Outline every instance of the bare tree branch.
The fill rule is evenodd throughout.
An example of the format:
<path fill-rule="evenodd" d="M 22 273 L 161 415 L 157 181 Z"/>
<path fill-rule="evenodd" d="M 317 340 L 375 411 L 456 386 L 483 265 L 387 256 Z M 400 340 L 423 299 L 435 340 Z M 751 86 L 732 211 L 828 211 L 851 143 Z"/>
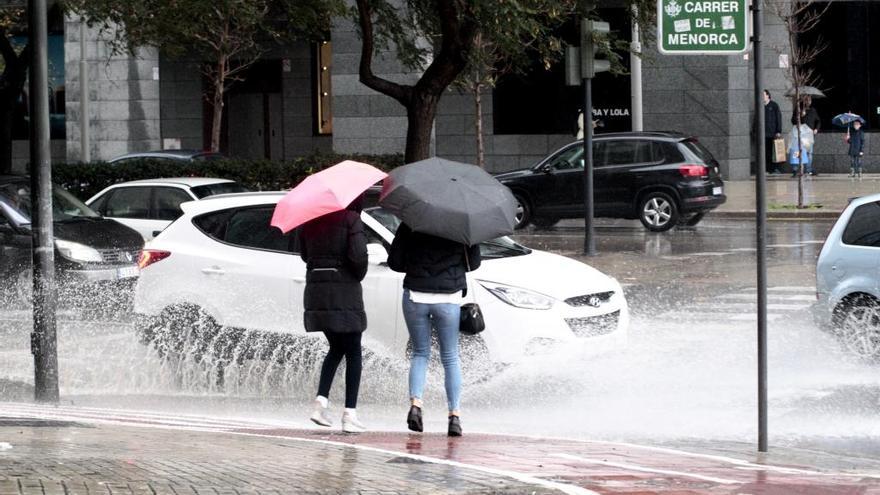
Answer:
<path fill-rule="evenodd" d="M 359 22 L 362 36 L 362 43 L 361 58 L 359 68 L 359 78 L 361 83 L 374 90 L 392 97 L 403 105 L 408 106 L 411 99 L 411 87 L 398 84 L 375 75 L 372 70 L 372 63 L 375 47 L 375 41 L 372 17 L 373 11 L 369 0 L 357 0 Z"/>

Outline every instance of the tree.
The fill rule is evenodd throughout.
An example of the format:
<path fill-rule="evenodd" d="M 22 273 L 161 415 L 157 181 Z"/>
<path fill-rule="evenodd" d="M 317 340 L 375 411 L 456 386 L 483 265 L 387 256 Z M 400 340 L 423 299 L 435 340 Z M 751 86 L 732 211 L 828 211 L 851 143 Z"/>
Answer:
<path fill-rule="evenodd" d="M 402 7 L 397 7 L 388 0 L 356 0 L 355 15 L 362 39 L 362 50 L 359 70 L 361 82 L 370 88 L 393 98 L 406 108 L 408 121 L 405 161 L 410 162 L 428 157 L 431 131 L 439 101 L 444 91 L 458 79 L 461 83 L 482 88 L 487 82 L 497 80 L 498 68 L 517 66 L 526 49 L 537 50 L 550 64 L 559 57 L 563 49 L 552 29 L 583 4 L 576 0 L 421 0 L 401 0 Z M 379 49 L 388 49 L 393 43 L 400 63 L 410 70 L 422 72 L 420 78 L 412 85 L 397 83 L 375 75 L 372 69 L 373 57 Z M 628 7 L 636 6 L 640 23 L 646 35 L 657 6 L 653 0 L 625 0 Z M 470 64 L 471 76 L 460 79 L 462 73 Z M 581 12 L 588 15 L 593 8 L 587 5 Z"/>
<path fill-rule="evenodd" d="M 212 105 L 211 151 L 219 151 L 222 118 L 225 94 L 246 69 L 260 58 L 270 46 L 300 39 L 319 39 L 323 37 L 334 15 L 343 13 L 341 0 L 144 0 L 130 1 L 108 0 L 68 0 L 67 5 L 74 12 L 85 17 L 89 25 L 98 25 L 103 33 L 107 34 L 115 53 L 126 52 L 134 55 L 139 47 L 152 46 L 171 57 L 193 54 L 209 61 L 203 65 L 202 69 L 210 84 L 204 98 Z"/>
<path fill-rule="evenodd" d="M 0 77 L 0 174 L 12 172 L 12 143 L 15 107 L 23 91 L 26 80 L 30 55 L 30 49 L 29 44 L 22 45 L 13 43 L 12 36 L 26 31 L 26 12 L 22 6 L 3 2 L 0 6 L 0 54 L 2 58 Z"/>
<path fill-rule="evenodd" d="M 815 6 L 816 0 L 767 0 L 771 10 L 782 22 L 787 34 L 787 44 L 776 48 L 781 53 L 788 53 L 789 59 L 785 76 L 792 88 L 791 95 L 795 120 L 798 158 L 805 156 L 801 136 L 801 122 L 807 99 L 800 93 L 805 86 L 819 87 L 821 80 L 812 64 L 826 46 L 820 41 L 814 45 L 804 43 L 799 40 L 799 36 L 814 29 L 830 6 L 830 1 Z M 804 172 L 803 160 L 799 158 L 798 177 L 798 208 L 804 208 L 803 178 Z M 810 156 L 811 161 L 816 157 Z"/>

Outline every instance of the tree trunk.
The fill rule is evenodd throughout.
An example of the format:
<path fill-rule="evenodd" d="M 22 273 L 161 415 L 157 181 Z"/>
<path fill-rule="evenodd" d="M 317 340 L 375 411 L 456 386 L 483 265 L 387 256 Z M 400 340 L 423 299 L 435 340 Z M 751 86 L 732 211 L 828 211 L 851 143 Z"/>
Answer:
<path fill-rule="evenodd" d="M 220 55 L 217 65 L 213 74 L 212 124 L 211 131 L 211 152 L 219 152 L 222 126 L 222 122 L 224 102 L 225 77 L 226 71 L 226 56 Z"/>
<path fill-rule="evenodd" d="M 482 84 L 476 83 L 473 87 L 474 91 L 475 107 L 475 129 L 477 152 L 477 165 L 485 170 L 484 151 L 483 122 L 482 119 L 482 97 L 481 99 Z"/>
<path fill-rule="evenodd" d="M 430 154 L 431 134 L 439 97 L 415 90 L 407 109 L 408 124 L 404 159 L 406 164 L 429 158 Z"/>

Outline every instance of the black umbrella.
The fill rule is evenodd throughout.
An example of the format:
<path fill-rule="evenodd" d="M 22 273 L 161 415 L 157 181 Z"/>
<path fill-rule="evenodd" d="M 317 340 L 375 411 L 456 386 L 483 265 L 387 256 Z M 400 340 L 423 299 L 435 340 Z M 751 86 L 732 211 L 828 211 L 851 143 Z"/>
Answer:
<path fill-rule="evenodd" d="M 514 229 L 517 203 L 509 189 L 479 167 L 435 157 L 403 166 L 392 171 L 384 181 L 379 204 L 393 212 L 415 231 L 429 234 L 470 245 L 512 233 Z"/>

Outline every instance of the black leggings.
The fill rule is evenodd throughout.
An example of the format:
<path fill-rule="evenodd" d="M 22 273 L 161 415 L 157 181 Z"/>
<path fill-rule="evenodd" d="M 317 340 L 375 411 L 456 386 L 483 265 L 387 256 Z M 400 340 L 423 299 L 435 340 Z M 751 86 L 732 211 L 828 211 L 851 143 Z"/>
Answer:
<path fill-rule="evenodd" d="M 345 395 L 345 407 L 355 409 L 357 404 L 362 367 L 362 358 L 361 333 L 340 333 L 324 332 L 330 347 L 322 365 L 318 391 L 318 395 L 329 398 L 332 382 L 343 356 L 346 360 Z"/>

